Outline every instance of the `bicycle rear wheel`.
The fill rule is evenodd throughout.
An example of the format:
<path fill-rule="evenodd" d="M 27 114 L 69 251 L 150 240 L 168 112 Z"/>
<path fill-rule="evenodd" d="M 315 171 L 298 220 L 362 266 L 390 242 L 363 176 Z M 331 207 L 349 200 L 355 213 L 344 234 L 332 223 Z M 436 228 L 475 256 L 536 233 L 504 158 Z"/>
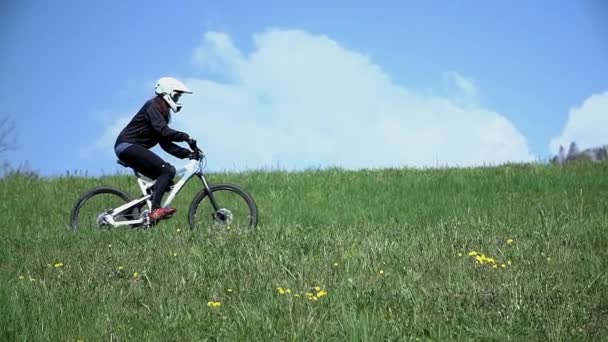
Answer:
<path fill-rule="evenodd" d="M 258 221 L 258 212 L 257 207 L 252 197 L 243 189 L 238 186 L 231 184 L 218 184 L 210 186 L 210 191 L 217 206 L 218 207 L 214 207 L 208 192 L 205 188 L 197 194 L 190 205 L 189 216 L 189 222 L 191 229 L 203 228 L 247 231 L 251 231 L 256 228 Z"/>
<path fill-rule="evenodd" d="M 131 201 L 132 199 L 130 195 L 120 190 L 109 187 L 99 187 L 88 191 L 80 197 L 74 206 L 71 213 L 71 226 L 73 230 L 94 228 L 111 227 L 111 225 L 103 222 L 102 216 L 111 210 Z M 133 208 L 114 217 L 114 221 L 125 221 L 138 219 L 141 211 L 137 208 Z"/>

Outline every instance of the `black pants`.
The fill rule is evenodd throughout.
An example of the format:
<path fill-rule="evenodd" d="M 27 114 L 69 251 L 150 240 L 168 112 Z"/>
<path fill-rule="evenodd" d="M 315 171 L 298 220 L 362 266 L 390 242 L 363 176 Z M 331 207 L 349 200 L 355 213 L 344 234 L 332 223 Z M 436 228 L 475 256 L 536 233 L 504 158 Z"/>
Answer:
<path fill-rule="evenodd" d="M 152 209 L 160 208 L 162 198 L 169 188 L 175 175 L 175 168 L 170 164 L 165 161 L 153 152 L 140 145 L 134 144 L 123 151 L 118 156 L 120 160 L 136 171 L 147 177 L 157 181 L 153 187 L 152 202 Z"/>

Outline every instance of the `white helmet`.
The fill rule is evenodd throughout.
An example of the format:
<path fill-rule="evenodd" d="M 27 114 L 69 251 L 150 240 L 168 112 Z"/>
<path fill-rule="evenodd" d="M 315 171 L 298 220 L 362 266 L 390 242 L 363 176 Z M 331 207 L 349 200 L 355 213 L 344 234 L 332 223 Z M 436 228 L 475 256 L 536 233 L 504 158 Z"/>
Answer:
<path fill-rule="evenodd" d="M 171 108 L 175 113 L 179 112 L 182 106 L 180 103 L 178 103 L 180 96 L 185 93 L 188 94 L 192 94 L 192 91 L 187 87 L 180 81 L 174 78 L 170 77 L 161 77 L 158 81 L 155 87 L 155 93 L 160 96 L 168 103 Z"/>

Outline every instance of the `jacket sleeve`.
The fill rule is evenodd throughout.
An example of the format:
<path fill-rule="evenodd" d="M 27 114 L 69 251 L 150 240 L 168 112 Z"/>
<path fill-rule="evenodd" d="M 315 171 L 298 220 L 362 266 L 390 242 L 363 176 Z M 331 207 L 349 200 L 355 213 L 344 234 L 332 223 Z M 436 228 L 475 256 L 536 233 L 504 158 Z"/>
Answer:
<path fill-rule="evenodd" d="M 147 110 L 146 113 L 148 121 L 155 132 L 156 131 L 160 135 L 162 140 L 174 141 L 179 142 L 188 140 L 189 136 L 186 133 L 174 130 L 169 127 L 165 119 L 162 114 L 161 110 L 155 105 L 150 105 Z"/>
<path fill-rule="evenodd" d="M 164 140 L 159 142 L 160 146 L 164 150 L 168 153 L 178 158 L 183 159 L 188 157 L 191 151 L 187 149 L 179 146 L 171 141 Z"/>

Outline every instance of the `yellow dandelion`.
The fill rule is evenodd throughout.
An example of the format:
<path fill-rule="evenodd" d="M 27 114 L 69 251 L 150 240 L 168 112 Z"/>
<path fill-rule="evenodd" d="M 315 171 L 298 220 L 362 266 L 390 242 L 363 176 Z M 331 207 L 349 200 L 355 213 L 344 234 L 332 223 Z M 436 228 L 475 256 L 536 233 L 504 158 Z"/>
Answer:
<path fill-rule="evenodd" d="M 54 264 L 54 267 L 57 268 L 63 267 L 65 265 L 61 262 L 58 262 Z"/>
<path fill-rule="evenodd" d="M 458 256 L 461 257 L 464 255 L 462 253 L 458 253 Z"/>
<path fill-rule="evenodd" d="M 495 264 L 491 267 L 494 269 L 497 269 L 498 267 L 499 266 Z"/>
<path fill-rule="evenodd" d="M 506 265 L 504 264 L 501 265 L 502 268 L 506 268 Z"/>
<path fill-rule="evenodd" d="M 480 263 L 478 264 L 483 264 L 485 260 L 486 259 L 481 256 L 478 255 L 476 256 L 475 257 L 476 262 Z"/>
<path fill-rule="evenodd" d="M 139 277 L 139 273 L 138 272 L 134 272 L 133 274 L 133 278 L 138 278 Z"/>
<path fill-rule="evenodd" d="M 316 295 L 317 298 L 320 298 L 327 295 L 327 292 L 323 290 L 319 291 Z"/>
<path fill-rule="evenodd" d="M 280 295 L 284 295 L 285 294 L 285 290 L 281 287 L 278 287 L 277 289 Z"/>
<path fill-rule="evenodd" d="M 468 256 L 476 256 L 479 254 L 475 251 L 472 251 L 468 253 Z"/>
<path fill-rule="evenodd" d="M 292 293 L 291 289 L 287 288 L 289 289 L 285 289 L 285 293 L 287 294 L 291 294 Z"/>
<path fill-rule="evenodd" d="M 314 290 L 318 292 L 322 290 L 319 286 L 315 286 L 317 287 L 314 287 Z"/>
<path fill-rule="evenodd" d="M 513 239 L 509 238 L 509 240 L 508 238 L 506 242 L 508 242 L 506 243 L 510 245 L 514 242 Z"/>
<path fill-rule="evenodd" d="M 379 272 L 379 275 L 383 275 L 384 273 L 383 269 L 382 271 L 381 269 Z"/>
<path fill-rule="evenodd" d="M 21 275 L 17 278 L 20 280 L 24 280 L 26 278 L 22 275 Z"/>
<path fill-rule="evenodd" d="M 221 307 L 222 303 L 218 301 L 209 301 L 207 305 L 212 308 L 217 308 Z"/>

